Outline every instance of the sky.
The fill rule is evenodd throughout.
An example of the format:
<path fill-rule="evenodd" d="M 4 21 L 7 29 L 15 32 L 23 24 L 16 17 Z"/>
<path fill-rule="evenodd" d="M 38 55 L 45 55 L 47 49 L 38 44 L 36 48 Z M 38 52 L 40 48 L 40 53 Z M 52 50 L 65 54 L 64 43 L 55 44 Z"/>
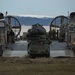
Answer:
<path fill-rule="evenodd" d="M 39 15 L 50 16 L 54 16 L 55 17 L 61 15 L 67 16 L 69 11 L 69 13 L 74 12 L 75 12 L 75 0 L 0 0 L 0 12 L 4 13 L 4 15 L 7 10 L 8 12 L 8 14 L 11 15 Z"/>

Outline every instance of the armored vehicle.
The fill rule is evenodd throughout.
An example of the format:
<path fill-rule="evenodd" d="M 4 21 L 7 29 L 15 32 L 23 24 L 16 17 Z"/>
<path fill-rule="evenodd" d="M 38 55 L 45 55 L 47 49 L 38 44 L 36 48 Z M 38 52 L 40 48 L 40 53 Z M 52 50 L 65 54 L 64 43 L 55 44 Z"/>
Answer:
<path fill-rule="evenodd" d="M 37 24 L 32 25 L 32 28 L 28 30 L 27 38 L 28 42 L 28 54 L 31 56 L 35 56 L 33 57 L 43 55 L 49 57 L 50 55 L 50 44 L 51 42 L 48 38 L 48 36 L 44 27 L 41 25 L 37 23 Z"/>
<path fill-rule="evenodd" d="M 72 49 L 75 49 L 75 12 L 71 12 L 73 13 L 70 13 L 70 18 L 69 16 L 68 23 L 66 24 L 65 31 L 65 41 L 66 41 L 68 46 Z"/>

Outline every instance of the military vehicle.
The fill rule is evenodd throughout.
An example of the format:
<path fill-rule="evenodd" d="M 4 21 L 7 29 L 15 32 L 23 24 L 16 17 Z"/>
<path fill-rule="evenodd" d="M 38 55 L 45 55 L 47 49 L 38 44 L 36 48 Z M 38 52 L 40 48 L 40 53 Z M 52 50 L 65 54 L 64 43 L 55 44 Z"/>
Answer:
<path fill-rule="evenodd" d="M 45 29 L 43 26 L 37 23 L 37 24 L 32 25 L 32 28 L 28 30 L 27 38 L 28 44 L 28 46 L 27 51 L 28 49 L 28 54 L 32 57 L 40 56 L 40 55 L 48 57 L 50 56 L 50 45 L 51 41 L 49 39 Z"/>
<path fill-rule="evenodd" d="M 9 44 L 14 43 L 15 39 L 13 38 L 16 38 L 20 33 L 21 29 L 21 25 L 19 21 L 17 21 L 19 20 L 12 16 L 4 16 L 3 13 L 0 12 L 0 56 L 2 56 L 4 50 L 6 50 L 6 48 L 7 48 Z"/>
<path fill-rule="evenodd" d="M 56 17 L 51 21 L 50 27 L 50 31 L 51 33 L 54 29 L 56 32 L 55 36 L 56 38 L 59 42 L 63 42 L 65 39 L 65 26 L 67 22 L 68 18 L 65 16 L 61 15 Z M 52 35 L 53 35 L 53 34 L 52 33 Z"/>
<path fill-rule="evenodd" d="M 53 25 L 58 25 L 60 27 L 58 31 L 58 40 L 59 42 L 64 42 L 65 41 L 67 43 L 67 47 L 71 48 L 71 50 L 74 50 L 75 49 L 75 12 L 70 13 L 70 16 L 67 17 L 66 16 L 58 16 L 53 19 L 50 26 L 50 30 L 52 30 L 52 27 Z M 55 30 L 57 31 L 55 26 Z M 57 21 L 59 20 L 59 23 Z M 56 23 L 57 23 L 57 24 Z M 60 23 L 60 24 L 59 23 Z M 59 25 L 58 24 L 59 24 Z"/>
<path fill-rule="evenodd" d="M 65 40 L 67 44 L 67 46 L 71 48 L 72 50 L 75 49 L 75 12 L 72 12 L 72 14 L 71 12 L 67 23 L 65 27 Z"/>
<path fill-rule="evenodd" d="M 5 44 L 5 26 L 4 17 L 3 13 L 0 12 L 0 56 L 2 56 Z"/>

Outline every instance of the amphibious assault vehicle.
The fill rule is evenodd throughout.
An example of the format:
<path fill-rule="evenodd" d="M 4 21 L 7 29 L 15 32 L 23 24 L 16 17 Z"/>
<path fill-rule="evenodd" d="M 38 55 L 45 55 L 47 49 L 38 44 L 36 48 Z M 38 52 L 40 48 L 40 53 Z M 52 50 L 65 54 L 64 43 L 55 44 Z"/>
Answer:
<path fill-rule="evenodd" d="M 60 42 L 64 42 L 64 40 L 67 44 L 67 47 L 71 48 L 71 50 L 75 50 L 75 12 L 71 12 L 69 16 L 68 17 L 64 16 L 61 16 L 61 15 L 54 18 L 51 23 L 50 26 L 50 32 L 52 29 L 53 25 L 57 26 L 58 24 L 59 27 L 58 31 L 57 29 L 58 33 L 58 41 Z M 56 31 L 56 26 L 55 29 Z M 58 23 L 58 22 L 59 22 L 60 23 Z"/>
<path fill-rule="evenodd" d="M 3 51 L 7 50 L 5 49 L 10 49 L 10 44 L 15 43 L 15 38 L 17 38 L 17 37 L 20 33 L 21 29 L 21 25 L 17 18 L 16 18 L 13 16 L 8 16 L 10 15 L 6 16 L 8 15 L 4 16 L 4 14 L 0 12 L 0 56 L 4 55 L 3 54 Z"/>
<path fill-rule="evenodd" d="M 73 50 L 74 49 L 75 51 L 75 12 L 72 12 L 72 14 L 71 12 L 68 20 L 68 23 L 66 24 L 65 31 L 65 41 L 66 41 L 68 46 Z"/>

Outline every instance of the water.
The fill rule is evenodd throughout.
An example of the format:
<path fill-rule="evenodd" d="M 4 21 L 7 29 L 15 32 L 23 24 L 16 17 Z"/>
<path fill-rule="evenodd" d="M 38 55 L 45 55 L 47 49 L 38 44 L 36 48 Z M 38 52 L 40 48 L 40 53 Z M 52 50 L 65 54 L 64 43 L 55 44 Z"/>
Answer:
<path fill-rule="evenodd" d="M 26 26 L 22 25 L 21 27 L 21 31 L 20 35 L 23 35 L 23 32 L 27 32 L 29 28 L 30 30 L 31 26 Z M 45 31 L 49 32 L 49 28 L 51 27 L 48 26 L 42 26 L 47 30 Z"/>

